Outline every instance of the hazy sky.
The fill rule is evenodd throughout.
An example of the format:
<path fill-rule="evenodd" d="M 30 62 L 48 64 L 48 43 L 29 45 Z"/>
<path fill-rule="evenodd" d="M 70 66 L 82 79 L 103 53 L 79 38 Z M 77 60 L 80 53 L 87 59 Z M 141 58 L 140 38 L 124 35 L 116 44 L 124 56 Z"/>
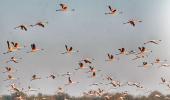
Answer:
<path fill-rule="evenodd" d="M 0 68 L 2 69 L 7 66 L 12 66 L 18 70 L 18 72 L 13 74 L 16 77 L 20 77 L 21 87 L 26 87 L 31 84 L 32 88 L 41 88 L 41 93 L 52 94 L 57 90 L 57 87 L 67 83 L 67 78 L 62 78 L 60 77 L 55 80 L 50 80 L 44 79 L 36 81 L 30 82 L 31 76 L 35 74 L 45 77 L 52 73 L 62 74 L 68 71 L 74 71 L 78 66 L 77 62 L 84 57 L 94 58 L 95 60 L 93 64 L 96 68 L 102 70 L 95 79 L 89 79 L 87 74 L 83 73 L 86 71 L 79 71 L 74 75 L 72 77 L 73 79 L 81 82 L 80 84 L 68 86 L 65 91 L 72 95 L 79 95 L 84 91 L 90 90 L 88 84 L 102 81 L 100 74 L 109 74 L 114 78 L 123 82 L 130 81 L 134 81 L 139 82 L 147 88 L 154 90 L 158 90 L 164 93 L 168 93 L 166 87 L 159 85 L 160 77 L 164 77 L 168 80 L 170 75 L 169 73 L 170 69 L 166 68 L 158 69 L 156 65 L 148 69 L 138 68 L 136 67 L 142 64 L 143 61 L 147 61 L 152 62 L 157 57 L 170 60 L 170 46 L 169 48 L 170 42 L 169 38 L 170 36 L 170 0 L 0 0 L 0 47 L 1 45 L 0 52 L 5 52 L 7 49 L 6 40 L 19 42 L 23 45 L 29 45 L 34 42 L 37 46 L 37 47 L 46 49 L 44 51 L 33 54 L 24 53 L 30 50 L 30 48 L 24 49 L 18 52 L 6 55 L 0 54 L 1 65 Z M 137 46 L 142 46 L 143 42 L 152 39 L 159 39 L 163 40 L 160 45 L 147 45 L 148 48 L 153 50 L 153 52 L 148 58 L 135 61 L 130 60 L 135 56 L 120 56 L 120 61 L 109 63 L 105 62 L 107 52 L 108 53 L 118 53 L 118 49 L 123 47 L 129 50 L 137 50 Z M 48 25 L 44 28 L 39 27 L 29 28 L 27 32 L 16 30 L 13 28 L 21 24 L 34 24 L 39 21 L 48 21 Z M 2 81 L 7 77 L 8 74 L 0 73 L 0 94 L 9 94 L 7 86 L 10 83 Z M 71 56 L 63 55 L 59 54 L 65 50 L 64 44 L 67 44 L 80 51 L 80 52 Z M 113 16 L 103 14 L 108 11 L 108 4 L 122 12 L 124 14 Z M 70 9 L 75 9 L 75 12 L 56 12 L 55 10 L 60 8 L 59 3 L 66 3 Z M 3 62 L 12 56 L 21 57 L 20 63 L 16 64 L 11 63 L 7 64 Z M 127 24 L 126 25 L 122 24 L 133 18 L 144 21 L 140 23 L 138 23 L 135 28 Z M 129 93 L 141 94 L 143 93 L 127 87 L 112 91 L 117 91 L 130 90 Z M 91 87 L 95 89 L 99 87 Z"/>

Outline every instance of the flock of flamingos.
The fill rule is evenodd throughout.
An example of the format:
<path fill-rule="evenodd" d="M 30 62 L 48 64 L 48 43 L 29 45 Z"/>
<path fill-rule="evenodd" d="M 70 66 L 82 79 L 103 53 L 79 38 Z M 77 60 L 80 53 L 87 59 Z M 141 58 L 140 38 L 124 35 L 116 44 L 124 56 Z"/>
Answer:
<path fill-rule="evenodd" d="M 95 58 L 83 58 L 78 61 L 77 66 L 72 71 L 68 72 L 63 72 L 66 74 L 56 74 L 58 75 L 52 74 L 45 76 L 47 77 L 42 77 L 36 74 L 33 74 L 30 78 L 30 82 L 35 81 L 46 79 L 53 80 L 57 80 L 57 77 L 61 77 L 65 78 L 69 81 L 63 85 L 62 83 L 60 88 L 59 86 L 56 92 L 57 93 L 63 93 L 65 92 L 64 87 L 65 89 L 68 85 L 75 84 L 81 84 L 81 81 L 79 81 L 73 80 L 72 75 L 76 73 L 77 71 L 81 70 L 85 70 L 86 75 L 87 73 L 87 78 L 96 78 L 97 74 L 99 77 L 99 73 L 102 73 L 102 71 L 103 70 L 97 69 L 95 66 L 91 65 L 95 62 Z M 121 57 L 132 55 L 134 56 L 134 58 L 129 60 L 134 61 L 140 59 L 144 59 L 148 57 L 154 51 L 147 48 L 147 45 L 160 45 L 164 41 L 160 40 L 147 40 L 149 41 L 145 41 L 135 50 L 127 50 L 127 49 L 123 47 L 121 48 L 117 48 L 117 53 L 112 54 L 110 53 L 105 54 L 106 58 L 107 59 L 104 59 L 106 63 L 108 62 L 113 63 L 117 61 L 121 61 Z M 95 90 L 92 90 L 86 91 L 81 94 L 85 95 L 96 96 L 100 96 L 105 93 L 107 92 L 107 90 L 101 89 L 100 87 L 101 85 L 112 86 L 114 90 L 115 89 L 119 89 L 120 87 L 124 87 L 126 86 L 131 87 L 142 90 L 146 92 L 150 92 L 149 89 L 145 88 L 142 84 L 142 83 L 130 81 L 124 82 L 119 81 L 113 78 L 112 76 L 108 75 L 104 75 L 102 74 L 101 77 L 103 81 L 104 82 L 96 82 L 98 83 L 89 84 L 89 86 L 98 86 L 99 88 Z M 9 92 L 13 92 L 11 93 L 18 92 L 16 93 L 22 92 L 26 93 L 31 92 L 35 92 L 39 91 L 40 88 L 37 87 L 37 89 L 30 87 L 32 86 L 26 86 L 29 88 L 24 88 L 17 86 L 17 85 L 14 81 L 18 80 L 19 82 L 19 77 L 12 76 L 20 70 L 10 66 L 7 67 L 1 68 L 1 72 L 5 74 L 7 79 L 3 79 L 3 81 L 7 81 L 10 83 L 8 87 Z M 42 52 L 46 49 L 38 47 L 37 44 L 33 43 L 28 46 L 22 45 L 18 42 L 10 41 L 7 40 L 6 45 L 7 49 L 8 50 L 3 52 L 4 56 L 17 51 L 22 53 L 22 49 L 26 49 L 24 48 L 30 49 L 30 51 L 24 52 L 28 54 L 32 53 Z M 151 62 L 143 61 L 139 66 L 135 66 L 142 68 L 142 67 L 146 69 L 150 67 L 155 65 L 159 67 L 159 68 L 164 67 L 170 67 L 170 64 L 168 64 L 166 59 L 154 58 L 155 59 Z M 46 25 L 48 25 L 48 21 L 45 22 L 41 21 L 43 22 L 38 22 L 32 25 L 26 25 L 22 24 L 15 27 L 13 28 L 16 30 L 26 31 L 30 28 L 38 27 L 42 28 L 46 28 Z M 71 56 L 75 53 L 80 53 L 82 52 L 78 50 L 78 47 L 73 48 L 72 46 L 65 44 L 63 44 L 63 51 L 65 47 L 65 51 L 61 52 L 61 55 L 67 55 Z M 75 9 L 71 9 L 67 4 L 62 4 L 62 3 L 58 5 L 58 10 L 57 8 L 56 12 L 62 12 L 64 13 L 70 11 L 70 12 L 75 11 Z M 108 11 L 104 13 L 106 16 L 123 14 L 124 13 L 116 9 L 109 5 L 108 7 Z M 5 63 L 15 64 L 20 63 L 20 59 L 23 59 L 13 56 L 12 55 Z M 135 28 L 136 24 L 138 24 L 142 22 L 141 20 L 136 19 L 132 19 L 122 24 L 129 24 L 130 26 Z M 157 83 L 163 85 L 170 89 L 170 81 L 162 77 L 160 77 L 160 83 Z M 128 93 L 128 91 L 124 91 L 120 97 L 120 100 L 123 100 Z M 25 100 L 19 93 L 17 99 L 20 100 Z M 111 95 L 106 95 L 105 98 L 106 100 L 110 100 Z M 154 95 L 159 98 L 161 96 L 159 95 Z M 67 99 L 66 97 L 65 100 Z"/>

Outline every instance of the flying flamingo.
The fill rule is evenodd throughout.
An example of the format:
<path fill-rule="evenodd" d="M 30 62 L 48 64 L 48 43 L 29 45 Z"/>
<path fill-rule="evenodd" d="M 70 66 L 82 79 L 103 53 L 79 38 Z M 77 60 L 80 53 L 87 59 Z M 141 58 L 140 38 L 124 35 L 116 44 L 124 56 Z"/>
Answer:
<path fill-rule="evenodd" d="M 129 20 L 128 22 L 122 24 L 129 24 L 133 26 L 134 28 L 137 22 L 138 23 L 143 21 L 139 20 L 131 19 L 133 20 Z"/>
<path fill-rule="evenodd" d="M 64 12 L 68 11 L 68 6 L 66 4 L 60 3 L 62 4 L 58 4 L 60 5 L 60 9 L 56 10 L 57 11 L 64 11 Z M 70 11 L 74 11 L 74 9 L 73 9 Z"/>
<path fill-rule="evenodd" d="M 27 53 L 31 53 L 39 51 L 43 51 L 45 49 L 40 49 L 36 47 L 35 43 L 31 44 L 31 51 L 27 52 Z"/>
<path fill-rule="evenodd" d="M 150 40 L 143 43 L 145 44 L 145 45 L 150 43 L 154 44 L 158 44 L 163 40 Z"/>
<path fill-rule="evenodd" d="M 126 50 L 125 48 L 122 48 L 118 49 L 120 53 L 118 54 L 115 55 L 128 55 L 129 54 Z"/>
<path fill-rule="evenodd" d="M 18 28 L 22 30 L 27 31 L 27 26 L 22 24 L 23 25 L 20 25 L 14 28 L 14 29 L 18 29 Z"/>
<path fill-rule="evenodd" d="M 80 83 L 81 82 L 72 81 L 70 75 L 68 78 L 68 84 L 65 84 L 66 86 L 72 84 Z"/>
<path fill-rule="evenodd" d="M 77 50 L 78 51 L 74 51 L 72 46 L 70 47 L 69 48 L 66 44 L 65 46 L 66 50 L 67 51 L 60 54 L 68 54 L 69 55 L 73 53 L 74 52 L 80 52 Z"/>
<path fill-rule="evenodd" d="M 112 15 L 114 15 L 118 12 L 118 14 L 122 14 L 122 12 L 120 12 L 116 11 L 118 10 L 113 8 L 109 5 L 108 7 L 110 11 L 110 12 L 104 14 L 109 15 L 107 14 Z"/>
<path fill-rule="evenodd" d="M 80 67 L 74 70 L 84 69 L 87 68 L 87 66 L 86 68 L 82 62 L 80 62 L 78 64 L 79 66 Z"/>
<path fill-rule="evenodd" d="M 143 62 L 141 66 L 137 66 L 140 67 L 148 68 L 148 67 L 153 65 L 153 63 L 149 63 L 145 61 L 146 62 Z"/>
<path fill-rule="evenodd" d="M 8 75 L 8 78 L 5 80 L 4 81 L 12 80 L 16 80 L 17 79 L 12 76 L 12 75 Z M 18 77 L 18 79 L 19 79 L 19 78 Z"/>
<path fill-rule="evenodd" d="M 46 78 L 56 79 L 55 78 L 57 77 L 55 75 L 51 74 L 51 75 Z"/>
<path fill-rule="evenodd" d="M 11 68 L 13 67 L 5 67 L 6 72 L 5 70 L 3 73 L 11 73 L 15 71 Z M 17 71 L 17 70 L 16 69 L 16 71 Z"/>
<path fill-rule="evenodd" d="M 108 59 L 104 61 L 110 61 L 119 60 L 119 58 L 115 58 L 115 56 L 111 54 L 108 53 L 107 55 Z"/>
<path fill-rule="evenodd" d="M 31 81 L 41 79 L 41 77 L 36 77 L 38 76 L 34 74 L 32 77 Z"/>
<path fill-rule="evenodd" d="M 33 25 L 29 25 L 32 27 L 37 26 L 39 26 L 43 28 L 46 26 L 44 25 L 49 23 L 47 22 L 37 22 L 37 23 Z"/>

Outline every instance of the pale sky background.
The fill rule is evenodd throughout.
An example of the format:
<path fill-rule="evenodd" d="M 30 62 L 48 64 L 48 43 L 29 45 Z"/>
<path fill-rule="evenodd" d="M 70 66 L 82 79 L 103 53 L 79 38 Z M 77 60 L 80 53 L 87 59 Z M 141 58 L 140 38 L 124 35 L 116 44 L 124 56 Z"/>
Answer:
<path fill-rule="evenodd" d="M 30 82 L 31 77 L 33 74 L 37 74 L 44 78 L 45 77 L 52 73 L 62 74 L 68 71 L 72 71 L 79 66 L 77 62 L 84 57 L 90 57 L 95 59 L 93 64 L 97 69 L 101 69 L 103 71 L 98 73 L 97 78 L 93 79 L 89 79 L 87 74 L 83 73 L 86 71 L 80 71 L 71 77 L 74 80 L 80 81 L 80 84 L 68 86 L 65 91 L 72 95 L 80 96 L 82 92 L 90 89 L 88 85 L 89 84 L 102 81 L 100 74 L 109 74 L 114 78 L 123 82 L 130 81 L 140 82 L 145 87 L 154 90 L 158 90 L 164 93 L 168 93 L 167 88 L 159 85 L 160 81 L 160 77 L 164 77 L 168 80 L 170 80 L 169 75 L 170 69 L 166 68 L 158 69 L 156 65 L 148 69 L 138 68 L 136 67 L 142 64 L 142 61 L 152 62 L 157 57 L 164 59 L 168 59 L 168 63 L 170 63 L 170 39 L 169 41 L 170 33 L 170 0 L 0 0 L 0 40 L 1 64 L 0 68 L 2 69 L 7 66 L 12 66 L 20 71 L 13 74 L 15 77 L 19 77 L 21 82 L 20 87 L 26 87 L 31 84 L 32 88 L 41 88 L 40 92 L 47 94 L 53 94 L 57 89 L 57 87 L 67 83 L 67 78 L 60 77 L 55 80 L 50 80 L 44 79 L 36 81 Z M 154 51 L 148 58 L 135 61 L 131 61 L 133 56 L 125 56 L 120 57 L 120 61 L 109 63 L 105 62 L 107 52 L 108 53 L 118 53 L 118 49 L 123 47 L 129 50 L 137 50 L 137 46 L 142 46 L 143 42 L 154 39 L 159 39 L 163 40 L 160 45 L 148 45 L 146 46 Z M 33 54 L 27 54 L 26 52 L 30 50 L 30 48 L 24 49 L 18 52 L 5 55 L 1 54 L 7 50 L 6 40 L 19 42 L 23 45 L 29 45 L 34 42 L 37 46 L 37 47 L 46 49 L 44 51 Z M 21 24 L 33 24 L 39 21 L 48 21 L 48 25 L 44 28 L 39 27 L 31 28 L 26 32 L 19 30 L 14 30 L 15 27 Z M 2 81 L 7 77 L 7 74 L 0 73 L 0 94 L 9 94 L 7 86 L 10 82 L 6 82 Z M 80 50 L 80 52 L 71 56 L 63 55 L 59 54 L 65 50 L 65 43 L 76 49 Z M 66 3 L 72 9 L 76 10 L 73 12 L 56 12 L 55 10 L 59 8 L 59 3 Z M 114 16 L 106 15 L 103 13 L 108 12 L 108 4 L 124 13 L 123 14 Z M 109 92 L 115 92 L 127 90 L 132 94 L 143 95 L 144 92 L 138 91 L 134 88 L 125 87 L 117 90 L 112 90 Z M 3 63 L 13 55 L 24 58 L 18 64 L 8 63 L 10 64 Z M 144 21 L 140 23 L 138 23 L 135 28 L 127 24 L 126 25 L 122 24 L 133 18 Z M 100 88 L 108 89 L 109 87 L 104 86 Z M 91 88 L 99 88 L 95 86 Z"/>

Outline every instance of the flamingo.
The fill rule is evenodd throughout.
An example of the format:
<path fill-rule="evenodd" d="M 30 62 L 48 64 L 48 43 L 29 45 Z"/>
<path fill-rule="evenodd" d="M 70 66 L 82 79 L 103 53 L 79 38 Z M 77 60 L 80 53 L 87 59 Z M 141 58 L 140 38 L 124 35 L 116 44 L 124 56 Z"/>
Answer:
<path fill-rule="evenodd" d="M 10 86 L 12 91 L 16 92 L 20 92 L 20 91 L 16 86 L 15 84 L 11 84 Z"/>
<path fill-rule="evenodd" d="M 32 27 L 37 26 L 39 26 L 43 28 L 46 26 L 44 25 L 49 23 L 47 22 L 37 22 L 37 23 L 33 25 L 29 25 Z"/>
<path fill-rule="evenodd" d="M 98 87 L 98 91 L 97 92 L 100 97 L 104 92 L 104 90 L 99 88 Z"/>
<path fill-rule="evenodd" d="M 15 71 L 11 68 L 13 67 L 5 67 L 6 72 L 5 70 L 3 73 L 11 73 Z M 16 71 L 17 71 L 17 70 L 16 69 Z"/>
<path fill-rule="evenodd" d="M 17 79 L 12 76 L 12 75 L 8 75 L 8 78 L 5 80 L 4 81 L 12 80 L 16 80 Z"/>
<path fill-rule="evenodd" d="M 129 24 L 133 26 L 134 28 L 136 24 L 136 23 L 141 22 L 143 22 L 141 20 L 137 20 L 131 19 L 133 20 L 129 20 L 128 22 L 122 24 Z"/>
<path fill-rule="evenodd" d="M 115 55 L 128 55 L 128 52 L 124 49 L 126 48 L 119 48 L 121 49 L 117 49 L 121 52 L 118 54 Z"/>
<path fill-rule="evenodd" d="M 8 48 L 7 52 L 3 53 L 4 54 L 5 54 L 12 52 L 17 50 L 15 49 L 11 46 L 9 41 L 7 41 L 7 44 Z"/>
<path fill-rule="evenodd" d="M 75 83 L 79 83 L 80 82 L 72 81 L 70 75 L 68 78 L 68 84 L 64 84 L 66 85 L 75 84 Z"/>
<path fill-rule="evenodd" d="M 58 4 L 60 5 L 60 9 L 56 10 L 57 11 L 64 11 L 64 12 L 68 11 L 68 6 L 66 4 L 60 3 L 62 4 Z M 74 9 L 73 9 L 70 11 L 74 11 Z"/>
<path fill-rule="evenodd" d="M 166 79 L 162 77 L 161 78 L 161 84 L 162 84 L 166 83 Z"/>
<path fill-rule="evenodd" d="M 122 86 L 120 82 L 118 81 L 113 80 L 108 84 L 110 84 L 114 87 L 116 87 L 114 88 L 118 87 Z"/>
<path fill-rule="evenodd" d="M 110 61 L 119 60 L 119 58 L 115 58 L 114 55 L 108 53 L 107 55 L 108 59 L 104 61 Z"/>
<path fill-rule="evenodd" d="M 87 64 L 91 64 L 93 62 L 91 61 L 95 59 L 86 58 L 82 60 L 83 62 Z"/>
<path fill-rule="evenodd" d="M 20 25 L 14 28 L 15 29 L 21 28 L 20 29 L 22 30 L 27 31 L 27 26 L 22 24 L 23 25 Z"/>
<path fill-rule="evenodd" d="M 35 92 L 39 90 L 40 89 L 34 89 L 30 87 L 32 86 L 28 86 L 28 90 L 25 92 L 31 92 L 29 91 L 34 92 Z"/>
<path fill-rule="evenodd" d="M 108 76 L 105 78 L 109 81 L 110 81 L 114 80 L 109 76 Z"/>
<path fill-rule="evenodd" d="M 20 44 L 17 42 L 11 42 L 7 41 L 7 48 L 8 46 L 7 50 L 8 51 L 2 54 L 5 54 L 15 51 L 22 49 L 20 48 L 25 48 L 27 46 L 21 47 Z M 11 47 L 11 45 L 12 45 L 12 46 Z"/>
<path fill-rule="evenodd" d="M 74 70 L 84 69 L 87 68 L 87 66 L 86 68 L 82 62 L 80 62 L 78 64 L 79 66 L 80 67 Z"/>
<path fill-rule="evenodd" d="M 144 45 L 151 43 L 155 44 L 159 44 L 162 40 L 150 40 L 146 42 L 145 41 Z"/>
<path fill-rule="evenodd" d="M 149 52 L 152 52 L 152 50 L 149 50 L 144 47 L 139 47 L 137 48 L 141 51 L 138 53 L 137 54 L 137 55 L 142 54 L 142 55 Z"/>
<path fill-rule="evenodd" d="M 32 77 L 31 81 L 41 79 L 41 77 L 36 77 L 38 76 L 34 74 L 33 76 L 32 74 Z"/>
<path fill-rule="evenodd" d="M 128 82 L 126 83 L 130 86 L 134 86 L 138 88 L 142 88 L 144 87 L 139 84 L 141 83 L 133 82 Z"/>
<path fill-rule="evenodd" d="M 55 78 L 57 77 L 55 75 L 51 74 L 51 75 L 46 78 L 56 79 Z"/>
<path fill-rule="evenodd" d="M 40 49 L 36 47 L 35 43 L 31 44 L 31 51 L 27 52 L 28 53 L 36 52 L 39 51 L 43 51 L 45 49 Z"/>
<path fill-rule="evenodd" d="M 7 63 L 12 62 L 16 63 L 20 63 L 18 61 L 18 59 L 23 59 L 21 58 L 17 58 L 13 56 L 14 57 L 9 58 L 11 59 L 5 62 Z"/>
<path fill-rule="evenodd" d="M 107 75 L 106 79 L 111 82 L 105 85 L 111 84 L 113 87 L 120 87 L 124 85 L 120 83 L 122 82 L 114 80 L 109 76 L 108 76 Z"/>
<path fill-rule="evenodd" d="M 105 13 L 106 15 L 111 14 L 109 15 L 114 15 L 118 12 L 117 9 L 112 8 L 110 5 L 108 7 L 110 11 L 111 12 Z M 119 12 L 119 14 L 122 14 L 122 12 Z"/>
<path fill-rule="evenodd" d="M 149 65 L 149 63 L 145 61 L 145 62 L 142 63 L 142 66 L 138 66 L 138 67 L 142 67 L 146 68 L 153 65 L 153 63 L 150 63 Z"/>
<path fill-rule="evenodd" d="M 73 51 L 73 47 L 71 47 L 73 46 L 69 47 L 66 45 L 65 44 L 66 52 L 60 53 L 63 54 L 69 54 L 69 55 L 73 53 L 74 52 L 80 52 L 77 50 L 78 51 Z"/>

